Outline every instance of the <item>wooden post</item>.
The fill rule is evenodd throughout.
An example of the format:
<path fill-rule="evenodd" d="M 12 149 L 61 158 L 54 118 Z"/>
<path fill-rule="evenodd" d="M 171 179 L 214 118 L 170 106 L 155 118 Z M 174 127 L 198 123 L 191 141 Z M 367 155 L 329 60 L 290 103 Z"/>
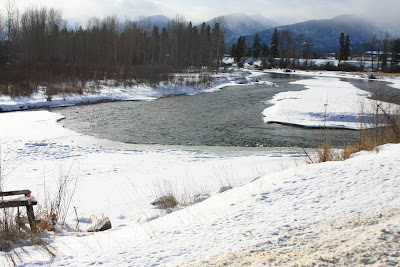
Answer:
<path fill-rule="evenodd" d="M 29 204 L 26 206 L 27 210 L 28 220 L 30 225 L 31 231 L 35 233 L 37 232 L 36 223 L 34 213 L 33 206 L 30 204 Z"/>
<path fill-rule="evenodd" d="M 30 225 L 31 231 L 35 233 L 37 232 L 36 225 L 35 217 L 32 202 L 31 196 L 30 192 L 25 194 L 25 197 L 29 197 L 28 202 L 26 206 L 27 210 L 28 220 Z"/>

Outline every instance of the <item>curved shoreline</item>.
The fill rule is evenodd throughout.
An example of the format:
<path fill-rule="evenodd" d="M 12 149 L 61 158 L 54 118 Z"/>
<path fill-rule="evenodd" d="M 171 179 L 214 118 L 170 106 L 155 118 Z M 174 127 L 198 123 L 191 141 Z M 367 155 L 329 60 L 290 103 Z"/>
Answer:
<path fill-rule="evenodd" d="M 308 129 L 312 129 L 331 130 L 344 130 L 359 131 L 358 129 L 343 127 L 324 126 L 309 126 L 298 124 L 285 122 L 275 121 L 266 121 L 267 124 L 277 124 L 281 125 L 294 127 L 299 128 Z"/>

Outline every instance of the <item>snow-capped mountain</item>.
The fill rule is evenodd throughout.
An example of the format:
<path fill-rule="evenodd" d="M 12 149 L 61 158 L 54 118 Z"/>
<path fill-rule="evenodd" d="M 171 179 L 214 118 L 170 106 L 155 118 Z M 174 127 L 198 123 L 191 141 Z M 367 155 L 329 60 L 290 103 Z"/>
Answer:
<path fill-rule="evenodd" d="M 238 37 L 244 35 L 250 35 L 267 29 L 273 27 L 277 24 L 275 22 L 264 17 L 260 14 L 250 15 L 243 13 L 235 13 L 215 18 L 205 23 L 213 27 L 216 22 L 220 22 L 221 26 L 224 28 L 226 33 L 225 38 L 226 43 L 229 44 L 237 41 Z"/>
<path fill-rule="evenodd" d="M 146 18 L 139 21 L 137 22 L 139 23 L 142 25 L 143 25 L 150 31 L 152 30 L 154 26 L 158 27 L 158 28 L 161 33 L 162 28 L 167 26 L 171 19 L 163 15 L 156 15 L 147 17 Z"/>
<path fill-rule="evenodd" d="M 294 36 L 301 34 L 304 34 L 306 38 L 311 38 L 314 43 L 314 50 L 316 51 L 333 52 L 338 50 L 338 41 L 339 37 L 342 32 L 346 35 L 349 35 L 351 41 L 352 49 L 354 49 L 359 45 L 367 42 L 371 40 L 374 33 L 378 36 L 385 31 L 371 24 L 360 17 L 353 15 L 342 15 L 330 19 L 316 20 L 312 20 L 294 24 L 276 27 L 279 31 L 288 29 Z M 272 35 L 275 29 L 274 27 L 257 33 L 263 42 L 270 44 Z M 246 36 L 246 39 L 252 40 L 255 34 Z"/>

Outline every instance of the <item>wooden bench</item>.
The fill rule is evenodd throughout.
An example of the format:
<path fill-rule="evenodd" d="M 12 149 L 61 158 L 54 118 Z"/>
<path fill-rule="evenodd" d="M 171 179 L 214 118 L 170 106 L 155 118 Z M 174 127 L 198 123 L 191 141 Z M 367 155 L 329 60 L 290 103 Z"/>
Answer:
<path fill-rule="evenodd" d="M 37 205 L 37 201 L 33 198 L 31 196 L 31 191 L 29 190 L 22 190 L 18 191 L 0 191 L 0 208 L 4 208 L 3 209 L 7 208 L 25 206 L 27 210 L 28 219 L 32 233 L 37 231 L 35 217 L 33 207 L 33 205 Z M 25 195 L 18 198 L 8 200 L 3 197 L 13 196 L 17 196 L 20 195 Z"/>

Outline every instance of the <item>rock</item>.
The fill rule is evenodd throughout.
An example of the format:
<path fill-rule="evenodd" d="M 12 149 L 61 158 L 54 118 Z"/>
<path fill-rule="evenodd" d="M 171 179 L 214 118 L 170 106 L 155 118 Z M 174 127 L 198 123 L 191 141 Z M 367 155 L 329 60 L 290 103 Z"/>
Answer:
<path fill-rule="evenodd" d="M 369 77 L 369 79 L 376 79 L 376 76 L 373 74 L 372 73 Z"/>
<path fill-rule="evenodd" d="M 194 201 L 194 203 L 198 203 L 203 201 L 209 198 L 211 196 L 207 194 L 198 194 L 200 195 L 196 195 Z"/>
<path fill-rule="evenodd" d="M 173 208 L 179 204 L 179 202 L 172 196 L 164 196 L 159 198 L 158 198 L 152 202 L 151 201 L 151 205 L 153 205 L 159 207 L 159 208 L 164 209 Z"/>
<path fill-rule="evenodd" d="M 229 186 L 222 186 L 219 191 L 219 193 L 225 192 L 226 191 L 232 189 L 232 186 L 228 185 Z"/>
<path fill-rule="evenodd" d="M 102 222 L 96 225 L 95 226 L 88 229 L 88 232 L 94 232 L 105 231 L 111 229 L 112 227 L 110 219 L 107 217 L 105 217 L 102 221 Z"/>
<path fill-rule="evenodd" d="M 98 227 L 98 231 L 105 231 L 111 229 L 112 227 L 110 219 L 107 216 Z"/>

